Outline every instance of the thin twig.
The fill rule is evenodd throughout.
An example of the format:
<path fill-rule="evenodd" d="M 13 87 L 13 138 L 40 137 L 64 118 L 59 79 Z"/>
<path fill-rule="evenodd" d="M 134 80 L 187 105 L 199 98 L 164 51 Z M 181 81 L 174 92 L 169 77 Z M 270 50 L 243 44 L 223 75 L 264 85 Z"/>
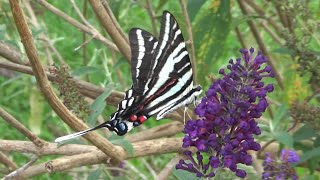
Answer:
<path fill-rule="evenodd" d="M 192 69 L 194 78 L 193 76 L 193 79 L 195 83 L 197 78 L 197 73 L 196 60 L 194 44 L 192 32 L 192 28 L 189 17 L 187 10 L 186 0 L 179 0 L 180 4 L 182 10 L 186 25 L 186 29 L 188 34 L 188 40 L 190 43 L 191 55 Z"/>
<path fill-rule="evenodd" d="M 107 0 L 101 0 L 103 6 L 112 20 L 113 23 L 116 28 L 121 35 L 126 41 L 128 44 L 129 42 L 127 35 L 124 33 L 117 20 L 113 13 Z"/>
<path fill-rule="evenodd" d="M 9 159 L 7 155 L 0 151 L 0 163 L 1 163 L 6 166 L 9 170 L 10 172 L 16 170 L 18 168 L 16 164 L 12 161 Z"/>
<path fill-rule="evenodd" d="M 145 166 L 151 174 L 153 177 L 154 180 L 156 177 L 157 176 L 155 171 L 146 160 L 145 158 L 142 158 L 140 159 Z"/>
<path fill-rule="evenodd" d="M 44 141 L 38 137 L 34 133 L 29 130 L 21 123 L 8 113 L 2 108 L 0 106 L 0 117 L 1 117 L 8 123 L 24 135 L 33 142 L 36 146 L 41 147 L 43 147 L 45 145 L 45 141 Z"/>
<path fill-rule="evenodd" d="M 129 162 L 127 161 L 126 160 L 126 164 L 129 169 L 133 171 L 136 175 L 140 176 L 140 178 L 144 180 L 148 180 L 148 178 L 142 173 L 133 165 Z"/>
<path fill-rule="evenodd" d="M 105 9 L 101 1 L 91 0 L 89 0 L 90 3 L 93 9 L 101 23 L 115 43 L 122 54 L 130 63 L 131 57 L 131 50 L 128 41 L 126 40 L 115 26 L 115 22 L 114 21 Z"/>
<path fill-rule="evenodd" d="M 239 27 L 235 27 L 235 29 L 236 35 L 242 47 L 243 48 L 247 49 L 247 47 L 244 41 L 244 38 L 239 29 Z"/>
<path fill-rule="evenodd" d="M 18 176 L 29 168 L 32 164 L 36 162 L 39 158 L 37 155 L 34 155 L 29 162 L 24 165 L 16 170 L 5 176 L 4 179 L 6 180 L 14 178 Z"/>
<path fill-rule="evenodd" d="M 67 22 L 74 26 L 78 29 L 90 35 L 95 39 L 99 40 L 100 41 L 109 48 L 115 51 L 115 52 L 119 52 L 119 50 L 114 43 L 107 39 L 95 30 L 92 29 L 84 25 L 73 18 L 69 16 L 63 12 L 53 6 L 44 0 L 37 0 L 37 2 L 50 11 L 63 19 Z"/>
<path fill-rule="evenodd" d="M 38 175 L 49 172 L 56 172 L 63 171 L 77 167 L 96 164 L 104 163 L 110 159 L 106 154 L 98 150 L 94 150 L 94 151 L 86 153 L 79 154 L 71 156 L 68 156 L 56 159 L 46 163 L 42 163 L 37 165 L 32 166 L 25 171 L 20 173 L 19 177 L 24 178 L 32 177 Z M 128 159 L 132 158 L 143 157 L 152 155 L 179 152 L 183 152 L 182 143 L 182 138 L 164 138 L 162 139 L 144 141 L 132 143 L 134 155 L 132 156 L 126 153 L 122 147 L 116 146 L 117 149 L 123 153 L 120 154 L 125 154 L 124 159 Z M 28 148 L 17 145 L 17 141 L 6 140 L 7 144 L 10 143 L 11 145 L 4 146 L 2 143 L 5 140 L 0 140 L 0 150 L 5 147 L 7 151 L 16 151 L 22 148 L 30 153 L 35 150 L 34 154 L 35 153 L 41 154 L 43 152 L 47 152 L 51 149 L 46 149 L 49 147 L 53 147 L 55 143 L 49 143 L 49 145 L 44 147 L 41 151 L 34 147 L 36 146 L 29 142 L 22 142 L 29 147 Z M 59 149 L 55 148 L 50 151 L 58 151 Z M 73 151 L 69 147 L 69 151 Z M 19 149 L 13 149 L 13 147 L 17 148 Z"/>
<path fill-rule="evenodd" d="M 54 64 L 52 58 L 50 50 L 54 52 L 60 62 L 65 64 L 65 61 L 57 50 L 51 42 L 49 38 L 43 33 L 40 33 L 39 38 L 40 39 L 44 40 L 44 42 L 42 44 L 43 48 L 44 48 L 47 55 L 49 64 Z M 41 29 L 40 25 L 32 8 L 30 4 L 30 0 L 26 0 L 28 1 L 21 1 L 23 2 L 30 17 L 32 25 L 38 30 L 39 30 Z"/>
<path fill-rule="evenodd" d="M 247 22 L 249 25 L 250 29 L 258 44 L 262 52 L 267 58 L 267 62 L 272 68 L 274 72 L 275 76 L 276 79 L 279 86 L 282 90 L 284 89 L 283 80 L 279 73 L 270 56 L 265 46 L 257 28 L 254 22 L 250 20 L 247 21 Z M 238 0 L 238 3 L 244 15 L 248 15 L 248 11 L 244 3 L 244 1 L 240 0 Z"/>
<path fill-rule="evenodd" d="M 146 0 L 146 8 L 151 19 L 152 24 L 153 34 L 156 37 L 158 37 L 157 27 L 156 20 L 156 16 L 152 6 L 152 4 L 150 0 Z"/>
<path fill-rule="evenodd" d="M 266 17 L 265 14 L 264 10 L 257 5 L 253 0 L 245 0 L 247 4 L 251 6 L 261 17 L 265 17 L 267 21 L 274 29 L 277 34 L 277 35 L 281 35 L 282 29 L 271 17 Z"/>
<path fill-rule="evenodd" d="M 20 64 L 24 64 L 26 63 L 22 60 L 22 56 L 20 52 L 15 48 L 7 44 L 2 41 L 0 41 L 0 55 L 5 58 L 14 63 Z"/>
<path fill-rule="evenodd" d="M 24 45 L 26 53 L 28 57 L 40 89 L 49 104 L 59 117 L 71 127 L 77 131 L 88 129 L 88 126 L 79 119 L 67 109 L 54 92 L 48 80 L 45 72 L 40 62 L 33 39 L 28 26 L 25 19 L 25 16 L 21 8 L 18 0 L 10 0 L 10 4 L 14 19 L 21 38 L 22 44 Z M 96 133 L 91 133 L 84 136 L 84 137 L 106 154 L 116 161 L 120 161 L 122 156 L 119 153 L 111 143 Z"/>
<path fill-rule="evenodd" d="M 281 46 L 283 45 L 281 38 L 275 33 L 274 34 L 274 30 L 273 32 L 266 23 L 262 21 L 261 23 L 262 27 L 266 30 L 266 33 L 267 31 L 270 35 L 275 41 L 276 42 Z"/>
<path fill-rule="evenodd" d="M 174 136 L 176 134 L 180 132 L 182 132 L 183 128 L 184 127 L 182 123 L 177 121 L 176 121 L 165 124 L 157 126 L 152 128 L 141 131 L 134 134 L 130 134 L 124 138 L 131 142 L 135 142 L 147 140 L 158 139 L 158 138 Z M 148 134 L 148 136 L 145 135 Z"/>
<path fill-rule="evenodd" d="M 174 166 L 180 161 L 178 160 L 185 159 L 185 156 L 181 155 L 182 154 L 177 154 L 176 157 L 175 157 L 168 163 L 167 164 L 157 176 L 155 179 L 158 180 L 167 180 L 169 176 L 172 172 L 172 169 L 176 167 Z"/>

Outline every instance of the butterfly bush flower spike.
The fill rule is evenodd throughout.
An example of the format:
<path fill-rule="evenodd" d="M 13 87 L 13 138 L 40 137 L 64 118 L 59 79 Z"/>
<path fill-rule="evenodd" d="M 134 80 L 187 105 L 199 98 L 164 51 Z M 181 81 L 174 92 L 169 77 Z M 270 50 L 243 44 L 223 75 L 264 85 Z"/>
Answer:
<path fill-rule="evenodd" d="M 230 60 L 227 67 L 229 74 L 223 68 L 219 72 L 223 77 L 215 81 L 207 91 L 206 96 L 202 98 L 201 103 L 196 107 L 195 112 L 201 119 L 191 120 L 186 123 L 184 131 L 183 147 L 197 147 L 196 153 L 192 155 L 191 151 L 186 151 L 185 154 L 189 160 L 181 160 L 176 166 L 176 168 L 188 171 L 194 173 L 199 177 L 213 177 L 218 173 L 218 169 L 225 168 L 230 169 L 237 176 L 243 178 L 246 176 L 246 172 L 236 166 L 240 163 L 247 165 L 252 165 L 252 157 L 246 151 L 251 150 L 257 151 L 261 149 L 260 144 L 256 142 L 253 136 L 261 134 L 260 128 L 257 125 L 256 119 L 261 117 L 268 106 L 266 98 L 267 93 L 272 92 L 274 88 L 272 84 L 265 85 L 262 80 L 267 77 L 275 77 L 270 66 L 266 65 L 266 57 L 259 52 L 253 57 L 254 50 L 252 47 L 249 51 L 245 49 L 240 50 L 242 57 L 235 60 Z M 208 156 L 208 160 L 203 158 Z"/>
<path fill-rule="evenodd" d="M 298 177 L 295 170 L 292 166 L 294 164 L 299 162 L 299 156 L 294 152 L 296 151 L 283 149 L 281 152 L 280 159 L 276 159 L 275 157 L 272 157 L 270 153 L 266 153 L 266 158 L 263 164 L 264 170 L 262 177 L 263 180 L 275 179 L 279 180 L 283 180 L 291 178 L 292 180 L 296 180 L 299 178 Z"/>

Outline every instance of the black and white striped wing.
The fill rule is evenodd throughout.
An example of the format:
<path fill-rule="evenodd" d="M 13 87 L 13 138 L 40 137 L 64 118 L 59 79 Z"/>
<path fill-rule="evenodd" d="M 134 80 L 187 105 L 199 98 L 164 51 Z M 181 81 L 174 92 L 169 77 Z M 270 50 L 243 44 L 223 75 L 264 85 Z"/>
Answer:
<path fill-rule="evenodd" d="M 148 80 L 151 78 L 154 64 L 153 58 L 156 46 L 157 46 L 158 41 L 153 35 L 148 32 L 141 29 L 136 28 L 132 28 L 129 33 L 129 37 L 132 55 L 131 62 L 131 66 L 133 86 L 134 91 L 135 95 L 143 95 L 146 90 L 147 92 L 148 86 L 146 86 Z"/>
<path fill-rule="evenodd" d="M 123 115 L 126 114 L 130 114 L 133 105 L 137 105 L 138 101 L 142 99 L 143 94 L 148 88 L 146 85 L 146 83 L 150 78 L 152 74 L 152 68 L 154 63 L 153 59 L 153 54 L 158 42 L 158 41 L 153 35 L 146 31 L 142 29 L 136 28 L 132 28 L 129 33 L 129 38 L 131 49 L 131 68 L 133 85 L 125 94 L 124 100 L 119 103 L 116 111 L 111 115 L 111 119 L 118 119 L 119 117 L 124 118 Z"/>
<path fill-rule="evenodd" d="M 157 119 L 161 119 L 167 114 L 176 109 L 191 102 L 193 98 L 201 93 L 201 87 L 193 87 L 193 80 L 192 67 L 184 39 L 178 24 L 173 15 L 166 11 L 165 10 L 162 17 L 161 30 L 159 39 L 154 56 L 153 55 L 154 60 L 153 73 L 151 78 L 148 83 L 148 90 L 146 93 L 146 100 L 150 99 L 150 103 L 146 107 L 146 111 L 149 116 L 157 114 Z"/>

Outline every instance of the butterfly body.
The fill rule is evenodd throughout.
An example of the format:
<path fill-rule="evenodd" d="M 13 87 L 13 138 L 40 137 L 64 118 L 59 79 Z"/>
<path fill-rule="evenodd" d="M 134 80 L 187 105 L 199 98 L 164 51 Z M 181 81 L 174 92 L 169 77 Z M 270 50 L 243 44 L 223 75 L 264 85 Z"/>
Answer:
<path fill-rule="evenodd" d="M 129 38 L 132 55 L 131 62 L 131 68 L 133 85 L 130 89 L 126 91 L 124 99 L 119 103 L 116 111 L 110 116 L 110 120 L 91 129 L 62 137 L 57 139 L 56 142 L 80 136 L 94 130 L 101 128 L 107 128 L 111 131 L 113 131 L 118 135 L 124 135 L 133 128 L 140 125 L 152 116 L 156 115 L 157 120 L 161 119 L 169 113 L 180 107 L 185 106 L 193 102 L 198 95 L 202 92 L 201 87 L 193 84 L 193 80 L 192 67 L 186 46 L 181 31 L 177 22 L 171 13 L 164 11 L 162 18 L 159 40 L 151 34 L 143 29 L 135 28 L 131 29 L 129 33 Z"/>

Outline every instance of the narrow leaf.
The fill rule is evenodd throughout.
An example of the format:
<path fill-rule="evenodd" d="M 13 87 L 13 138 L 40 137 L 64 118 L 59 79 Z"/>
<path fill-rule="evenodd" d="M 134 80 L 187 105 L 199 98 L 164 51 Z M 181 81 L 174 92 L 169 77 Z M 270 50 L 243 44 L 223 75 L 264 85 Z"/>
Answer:
<path fill-rule="evenodd" d="M 200 178 L 196 177 L 196 175 L 195 174 L 190 172 L 178 169 L 178 171 L 174 166 L 172 170 L 172 171 L 175 176 L 180 180 L 197 180 Z"/>
<path fill-rule="evenodd" d="M 111 94 L 112 90 L 111 88 L 107 88 L 101 95 L 97 97 L 97 98 L 92 104 L 90 107 L 91 112 L 90 113 L 89 118 L 88 116 L 87 121 L 90 126 L 94 126 L 96 122 L 97 117 L 101 114 L 104 109 L 106 105 L 106 103 L 105 99 Z"/>
<path fill-rule="evenodd" d="M 277 141 L 289 147 L 293 147 L 293 138 L 289 133 L 285 132 L 279 132 L 275 134 L 274 137 Z"/>
<path fill-rule="evenodd" d="M 133 156 L 134 154 L 134 150 L 132 144 L 128 141 L 122 138 L 123 139 L 117 139 L 109 141 L 114 144 L 118 145 L 122 147 L 128 152 L 130 156 Z"/>
<path fill-rule="evenodd" d="M 300 164 L 312 158 L 320 156 L 320 147 L 316 147 L 318 148 L 315 148 L 309 151 L 305 151 L 304 154 L 300 157 L 300 161 L 299 164 Z"/>

